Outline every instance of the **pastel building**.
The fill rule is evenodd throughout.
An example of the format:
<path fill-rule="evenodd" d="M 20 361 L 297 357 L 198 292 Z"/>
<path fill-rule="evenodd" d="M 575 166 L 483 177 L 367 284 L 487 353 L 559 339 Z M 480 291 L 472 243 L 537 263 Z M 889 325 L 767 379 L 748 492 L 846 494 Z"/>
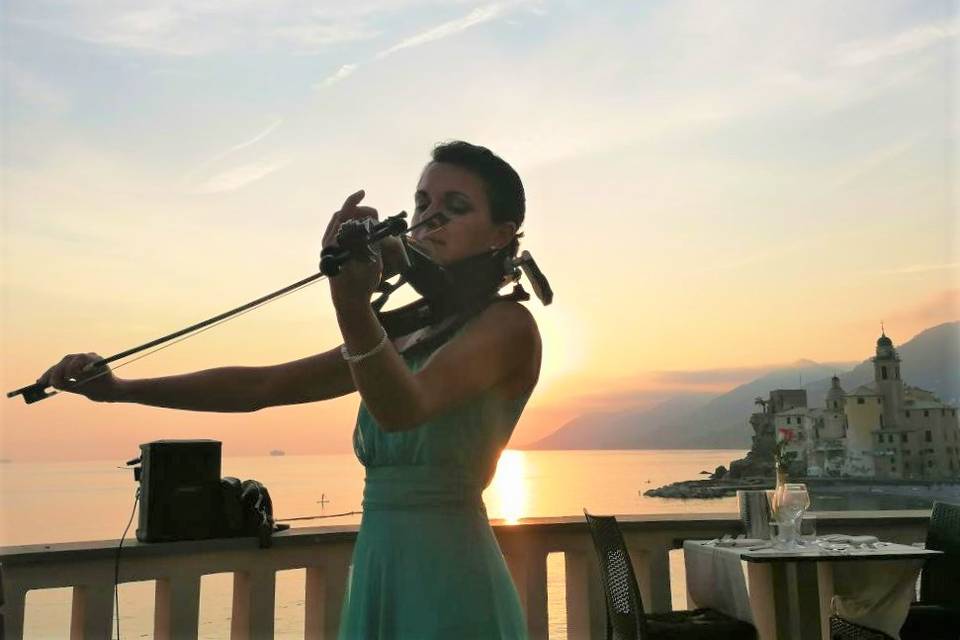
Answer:
<path fill-rule="evenodd" d="M 752 416 L 751 423 L 755 430 L 755 447 L 771 436 L 776 439 L 790 438 L 786 451 L 792 458 L 791 473 L 804 472 L 810 476 L 874 477 L 896 479 L 943 479 L 960 477 L 960 427 L 958 423 L 957 408 L 942 401 L 931 392 L 904 384 L 901 375 L 901 360 L 889 337 L 883 332 L 876 345 L 876 355 L 872 360 L 874 367 L 874 381 L 847 392 L 842 388 L 838 377 L 834 376 L 823 407 L 813 408 L 807 407 L 805 390 L 778 390 L 771 392 L 770 401 L 762 402 L 765 412 Z M 759 449 L 772 447 L 770 440 Z"/>

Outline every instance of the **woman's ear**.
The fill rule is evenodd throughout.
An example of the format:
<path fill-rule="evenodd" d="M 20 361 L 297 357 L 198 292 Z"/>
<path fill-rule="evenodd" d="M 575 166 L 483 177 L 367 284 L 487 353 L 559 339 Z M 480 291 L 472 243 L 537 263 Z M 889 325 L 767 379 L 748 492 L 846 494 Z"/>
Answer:
<path fill-rule="evenodd" d="M 506 247 L 512 240 L 516 234 L 517 226 L 515 222 L 505 222 L 497 225 L 493 243 L 496 249 L 500 249 Z"/>

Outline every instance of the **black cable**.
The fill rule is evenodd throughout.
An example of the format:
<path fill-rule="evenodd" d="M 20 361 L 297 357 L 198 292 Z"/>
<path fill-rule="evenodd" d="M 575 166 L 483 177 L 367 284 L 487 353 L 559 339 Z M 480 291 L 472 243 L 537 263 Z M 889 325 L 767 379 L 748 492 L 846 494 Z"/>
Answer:
<path fill-rule="evenodd" d="M 361 511 L 351 511 L 347 512 L 334 514 L 324 515 L 306 516 L 289 518 L 279 519 L 275 519 L 275 522 L 285 522 L 309 520 L 345 516 L 364 513 Z"/>
<path fill-rule="evenodd" d="M 140 487 L 138 487 L 135 494 L 135 499 L 130 518 L 122 535 L 117 549 L 115 561 L 115 574 L 114 581 L 115 603 L 116 626 L 117 636 L 116 640 L 120 640 L 120 627 L 119 604 L 118 590 L 119 574 L 120 555 L 123 543 L 131 524 L 138 505 L 140 494 Z"/>

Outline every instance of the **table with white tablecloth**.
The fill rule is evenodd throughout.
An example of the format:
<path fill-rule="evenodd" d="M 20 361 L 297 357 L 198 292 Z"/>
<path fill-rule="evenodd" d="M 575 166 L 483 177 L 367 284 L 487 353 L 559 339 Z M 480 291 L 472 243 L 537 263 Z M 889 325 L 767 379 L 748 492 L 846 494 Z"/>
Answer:
<path fill-rule="evenodd" d="M 773 547 L 763 541 L 689 541 L 684 542 L 684 551 L 689 607 L 709 607 L 755 625 L 761 640 L 820 640 L 829 637 L 829 614 L 834 613 L 852 622 L 876 629 L 896 638 L 914 598 L 916 581 L 925 559 L 940 553 L 912 546 L 881 542 L 836 552 L 812 545 L 789 551 Z"/>

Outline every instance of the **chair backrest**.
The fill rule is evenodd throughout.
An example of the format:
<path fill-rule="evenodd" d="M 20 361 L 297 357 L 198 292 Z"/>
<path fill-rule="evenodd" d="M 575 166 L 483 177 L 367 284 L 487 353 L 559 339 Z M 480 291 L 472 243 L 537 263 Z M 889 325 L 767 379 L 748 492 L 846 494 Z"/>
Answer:
<path fill-rule="evenodd" d="M 926 548 L 945 552 L 943 556 L 928 560 L 921 575 L 921 601 L 947 605 L 960 609 L 960 505 L 941 502 L 934 502 L 926 540 Z"/>
<path fill-rule="evenodd" d="M 597 516 L 583 511 L 589 526 L 600 565 L 601 581 L 606 603 L 608 640 L 644 640 L 647 636 L 641 596 L 629 554 L 624 539 L 614 516 Z"/>

